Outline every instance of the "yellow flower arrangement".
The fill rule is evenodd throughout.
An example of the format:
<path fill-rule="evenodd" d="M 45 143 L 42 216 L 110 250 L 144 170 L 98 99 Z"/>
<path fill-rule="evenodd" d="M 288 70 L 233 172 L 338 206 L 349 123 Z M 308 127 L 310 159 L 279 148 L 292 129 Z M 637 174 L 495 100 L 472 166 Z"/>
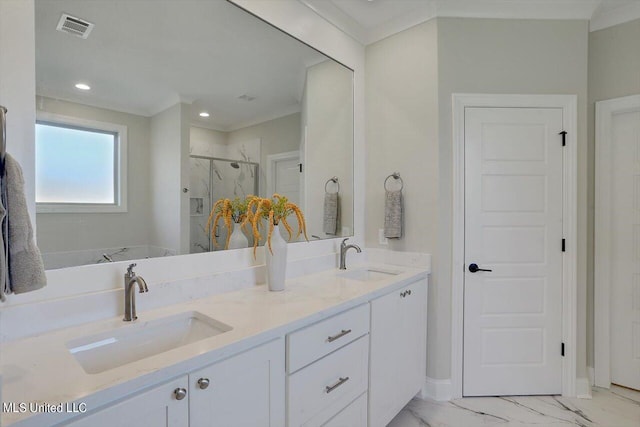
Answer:
<path fill-rule="evenodd" d="M 225 245 L 225 249 L 229 249 L 228 248 L 232 230 L 232 223 L 241 224 L 243 230 L 245 230 L 245 220 L 249 203 L 255 197 L 250 195 L 244 199 L 236 198 L 233 201 L 229 199 L 218 199 L 212 208 L 206 226 L 206 231 L 210 233 L 215 246 L 217 247 L 218 243 L 215 234 L 216 228 L 220 219 L 223 219 L 225 225 L 228 231 Z"/>
<path fill-rule="evenodd" d="M 308 242 L 305 219 L 301 210 L 296 204 L 289 202 L 287 198 L 278 194 L 274 194 L 271 198 L 266 198 L 254 197 L 249 200 L 245 217 L 243 221 L 243 225 L 250 223 L 252 227 L 254 242 L 254 258 L 258 244 L 262 237 L 259 230 L 262 219 L 268 219 L 268 229 L 266 243 L 271 253 L 273 253 L 271 246 L 271 237 L 276 226 L 281 222 L 288 233 L 290 241 L 294 233 L 292 228 L 287 219 L 288 215 L 295 214 L 298 225 L 296 237 L 297 239 L 302 233 Z"/>

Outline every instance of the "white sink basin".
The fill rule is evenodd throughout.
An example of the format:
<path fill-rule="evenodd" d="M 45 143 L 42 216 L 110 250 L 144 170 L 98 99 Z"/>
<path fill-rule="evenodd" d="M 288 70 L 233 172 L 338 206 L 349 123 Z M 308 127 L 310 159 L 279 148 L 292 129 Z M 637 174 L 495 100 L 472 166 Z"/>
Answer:
<path fill-rule="evenodd" d="M 134 324 L 111 331 L 70 341 L 66 345 L 70 352 L 88 374 L 97 374 L 115 368 L 179 347 L 221 334 L 234 328 L 194 311 L 183 313 L 147 322 Z"/>
<path fill-rule="evenodd" d="M 392 276 L 398 275 L 402 272 L 396 271 L 376 269 L 360 269 L 356 270 L 348 271 L 339 275 L 341 277 L 354 280 L 363 281 L 375 281 L 387 279 Z"/>

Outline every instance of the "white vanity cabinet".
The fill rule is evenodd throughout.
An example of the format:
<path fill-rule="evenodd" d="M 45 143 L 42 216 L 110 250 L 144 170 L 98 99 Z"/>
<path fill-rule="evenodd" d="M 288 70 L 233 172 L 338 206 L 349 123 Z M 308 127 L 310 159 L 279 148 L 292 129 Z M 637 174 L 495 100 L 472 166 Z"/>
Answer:
<path fill-rule="evenodd" d="M 180 399 L 176 398 L 182 396 L 182 391 L 186 392 L 188 379 L 186 375 L 144 392 L 130 396 L 121 402 L 87 416 L 76 421 L 62 423 L 58 426 L 79 427 L 123 427 L 146 426 L 189 427 L 189 402 L 186 394 Z M 177 395 L 176 390 L 180 390 Z"/>
<path fill-rule="evenodd" d="M 282 339 L 277 339 L 178 378 L 170 382 L 145 392 L 128 397 L 123 401 L 79 420 L 63 425 L 73 427 L 133 427 L 144 426 L 189 427 L 283 427 L 285 422 L 285 403 L 284 343 Z"/>
<path fill-rule="evenodd" d="M 371 301 L 371 332 L 369 392 L 369 427 L 385 427 L 420 390 L 425 380 L 426 360 L 426 343 L 427 279 L 423 279 L 396 291 Z"/>

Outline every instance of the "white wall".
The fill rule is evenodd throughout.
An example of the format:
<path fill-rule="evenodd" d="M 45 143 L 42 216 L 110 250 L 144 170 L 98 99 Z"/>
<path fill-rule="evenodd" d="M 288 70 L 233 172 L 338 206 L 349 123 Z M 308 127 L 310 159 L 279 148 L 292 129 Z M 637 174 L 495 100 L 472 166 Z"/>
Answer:
<path fill-rule="evenodd" d="M 431 20 L 371 45 L 366 49 L 366 133 L 367 139 L 366 162 L 366 242 L 368 247 L 385 247 L 378 244 L 377 233 L 384 224 L 384 179 L 393 172 L 399 172 L 404 182 L 405 234 L 401 240 L 389 240 L 388 249 L 403 251 L 418 251 L 432 254 L 434 271 L 429 288 L 428 355 L 428 375 L 435 377 L 438 373 L 435 347 L 440 330 L 447 331 L 446 327 L 438 327 L 446 313 L 438 317 L 437 296 L 440 289 L 449 290 L 448 284 L 438 280 L 438 188 L 439 161 L 438 154 L 438 67 L 437 20 Z M 447 378 L 446 369 L 442 370 L 442 378 Z"/>
<path fill-rule="evenodd" d="M 146 117 L 83 105 L 76 103 L 42 97 L 37 97 L 37 110 L 77 118 L 127 126 L 127 154 L 128 195 L 127 212 L 119 213 L 37 213 L 38 244 L 42 252 L 73 251 L 92 249 L 148 245 L 149 233 L 148 220 L 151 213 L 149 206 L 149 145 L 150 119 Z"/>
<path fill-rule="evenodd" d="M 188 200 L 182 201 L 189 196 L 181 191 L 189 181 L 188 149 L 189 127 L 184 125 L 188 119 L 188 110 L 188 106 L 184 104 L 177 104 L 151 117 L 150 148 L 149 154 L 150 162 L 150 184 L 149 189 L 151 214 L 149 218 L 150 234 L 150 244 L 175 251 L 175 253 L 188 253 L 188 241 L 189 237 L 188 228 Z M 186 221 L 186 228 L 183 224 L 183 217 Z M 186 166 L 182 165 L 186 157 Z M 183 213 L 183 207 L 186 203 L 186 209 Z M 186 143 L 186 153 L 184 148 Z"/>
<path fill-rule="evenodd" d="M 32 223 L 35 228 L 35 144 L 35 51 L 34 6 L 33 0 L 1 0 L 0 5 L 0 104 L 8 108 L 7 123 L 7 151 L 21 164 L 25 180 L 25 190 L 28 207 Z"/>
<path fill-rule="evenodd" d="M 228 136 L 227 132 L 220 131 L 192 126 L 190 129 L 190 154 L 196 155 L 216 157 L 224 158 L 226 155 L 226 148 Z"/>
<path fill-rule="evenodd" d="M 588 352 L 587 365 L 593 367 L 593 343 L 594 323 L 593 318 L 594 296 L 593 248 L 595 192 L 595 123 L 595 102 L 624 96 L 640 94 L 640 19 L 589 33 L 588 90 L 589 95 L 588 108 L 589 125 L 588 152 L 588 262 L 589 268 L 587 272 L 588 282 L 588 326 L 587 330 Z"/>
<path fill-rule="evenodd" d="M 295 113 L 289 115 L 254 125 L 232 131 L 228 133 L 228 144 L 237 146 L 239 144 L 260 140 L 259 158 L 252 158 L 251 161 L 260 163 L 259 172 L 260 179 L 259 188 L 259 194 L 266 197 L 266 174 L 267 156 L 279 153 L 298 150 L 300 145 L 301 119 L 300 113 Z M 230 154 L 233 159 L 238 158 L 236 154 Z"/>
<path fill-rule="evenodd" d="M 352 113 L 353 109 L 352 84 L 352 75 L 351 71 L 337 63 L 328 60 L 307 68 L 304 99 L 305 121 L 302 128 L 307 130 L 304 150 L 305 166 L 304 188 L 307 225 L 308 233 L 324 237 L 328 237 L 323 231 L 323 205 L 326 181 L 334 176 L 338 177 L 340 186 L 339 200 L 340 204 L 340 214 L 337 235 L 342 237 L 342 230 L 346 230 L 346 235 L 350 236 L 353 229 L 353 151 L 352 147 L 353 133 Z M 332 185 L 330 191 L 334 191 Z"/>

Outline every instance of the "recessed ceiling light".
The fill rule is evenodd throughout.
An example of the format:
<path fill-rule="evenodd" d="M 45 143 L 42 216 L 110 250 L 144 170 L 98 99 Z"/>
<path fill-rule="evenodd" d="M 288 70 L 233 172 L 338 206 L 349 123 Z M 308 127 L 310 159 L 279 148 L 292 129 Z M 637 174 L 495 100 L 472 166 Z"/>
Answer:
<path fill-rule="evenodd" d="M 84 83 L 78 83 L 74 86 L 78 89 L 86 91 L 91 89 L 92 88 L 88 85 Z"/>
<path fill-rule="evenodd" d="M 204 118 L 210 117 L 210 114 L 207 112 L 203 112 L 205 111 L 199 113 L 200 118 L 201 117 L 205 117 Z"/>

